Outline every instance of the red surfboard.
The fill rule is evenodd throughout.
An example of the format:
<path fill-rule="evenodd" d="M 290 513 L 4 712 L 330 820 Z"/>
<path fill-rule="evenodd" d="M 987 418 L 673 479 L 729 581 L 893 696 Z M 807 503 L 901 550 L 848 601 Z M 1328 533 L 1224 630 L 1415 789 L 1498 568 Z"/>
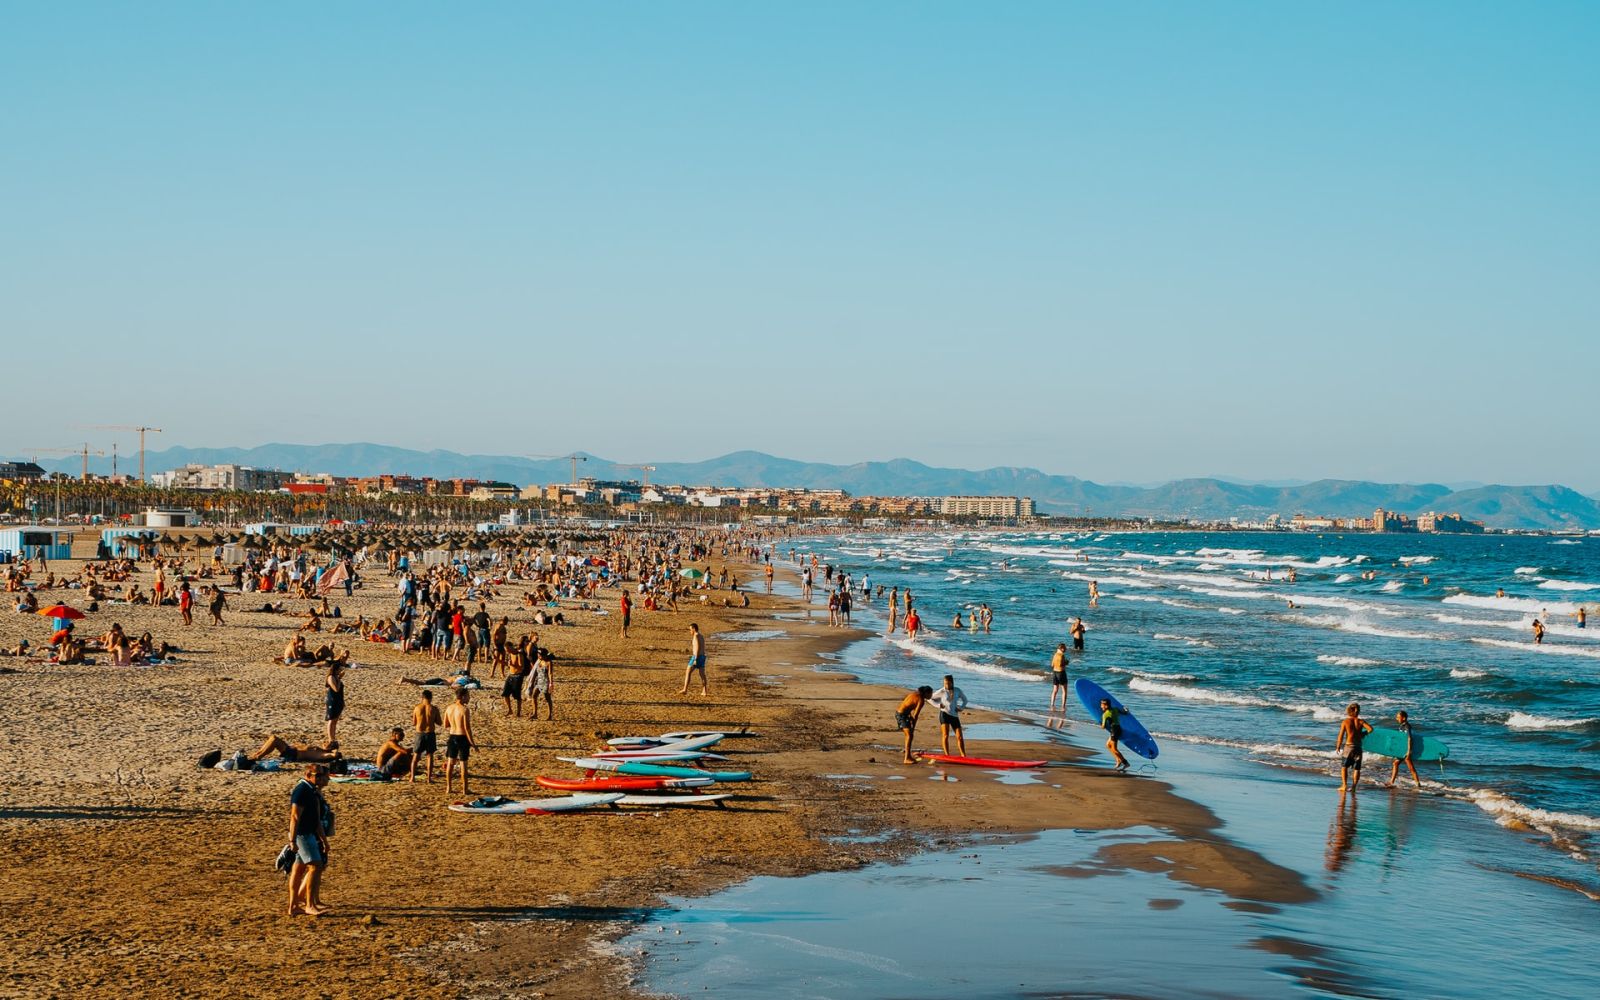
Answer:
<path fill-rule="evenodd" d="M 1046 766 L 1049 762 L 1045 760 L 1016 760 L 981 758 L 923 752 L 918 752 L 916 756 L 927 761 L 946 764 L 1005 769 L 1035 768 Z"/>
<path fill-rule="evenodd" d="M 698 787 L 711 784 L 711 779 L 659 777 L 565 778 L 538 776 L 535 781 L 542 787 L 555 790 L 583 792 L 608 792 L 649 791 L 662 789 Z"/>

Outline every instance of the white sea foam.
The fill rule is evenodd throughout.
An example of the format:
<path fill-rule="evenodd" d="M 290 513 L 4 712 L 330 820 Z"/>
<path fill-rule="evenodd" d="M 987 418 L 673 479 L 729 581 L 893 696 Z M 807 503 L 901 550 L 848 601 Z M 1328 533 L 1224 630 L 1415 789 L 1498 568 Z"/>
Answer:
<path fill-rule="evenodd" d="M 1580 545 L 1583 543 L 1579 540 L 1565 539 L 1561 539 L 1550 542 L 1553 545 Z"/>
<path fill-rule="evenodd" d="M 1204 606 L 1193 603 L 1175 599 L 1133 594 L 1113 594 L 1112 596 L 1120 600 L 1135 601 L 1139 602 L 1156 603 L 1172 607 L 1193 610 L 1204 610 Z"/>
<path fill-rule="evenodd" d="M 1242 750 L 1248 753 L 1263 754 L 1307 760 L 1325 761 L 1330 759 L 1330 751 L 1290 745 L 1267 743 L 1256 743 L 1218 738 L 1160 732 L 1151 734 L 1159 739 L 1172 740 L 1194 744 L 1225 747 Z"/>
<path fill-rule="evenodd" d="M 1188 645 L 1211 648 L 1216 648 L 1214 644 L 1208 640 L 1195 638 L 1176 634 L 1162 633 L 1153 633 L 1153 638 L 1157 640 L 1182 642 Z"/>
<path fill-rule="evenodd" d="M 1472 636 L 1471 641 L 1475 643 L 1490 645 L 1522 651 L 1558 655 L 1568 655 L 1600 659 L 1600 648 L 1586 648 L 1568 645 L 1548 644 L 1535 644 L 1531 642 L 1520 642 Z"/>
<path fill-rule="evenodd" d="M 1469 606 L 1507 612 L 1574 614 L 1578 605 L 1567 602 L 1547 602 L 1511 597 L 1482 596 L 1462 593 L 1448 596 L 1443 599 L 1443 603 Z"/>
<path fill-rule="evenodd" d="M 1448 672 L 1451 677 L 1459 679 L 1480 679 L 1489 676 L 1488 672 L 1480 670 L 1456 668 L 1453 668 Z"/>
<path fill-rule="evenodd" d="M 1297 619 L 1305 623 L 1352 633 L 1380 637 L 1414 639 L 1442 639 L 1446 637 L 1437 634 L 1398 629 L 1385 628 L 1354 618 L 1345 618 L 1334 615 L 1308 615 Z"/>
<path fill-rule="evenodd" d="M 1508 728 L 1523 730 L 1543 730 L 1584 728 L 1600 723 L 1600 717 L 1574 718 L 1553 718 L 1514 710 L 1504 722 Z"/>
<path fill-rule="evenodd" d="M 1307 606 L 1336 608 L 1391 617 L 1402 617 L 1404 612 L 1391 610 L 1369 602 L 1364 602 L 1337 596 L 1323 596 L 1297 593 L 1284 595 L 1296 603 Z"/>
<path fill-rule="evenodd" d="M 716 640 L 720 642 L 752 642 L 784 637 L 789 633 L 782 630 L 751 630 L 739 632 L 725 633 L 716 636 Z"/>
<path fill-rule="evenodd" d="M 1215 609 L 1218 613 L 1233 616 L 1245 615 L 1245 610 L 1224 606 L 1220 606 Z"/>
<path fill-rule="evenodd" d="M 995 664 L 980 662 L 951 651 L 942 649 L 925 642 L 912 642 L 908 639 L 890 639 L 891 643 L 917 656 L 933 660 L 955 670 L 1027 682 L 1038 682 L 1045 679 L 1044 672 L 1031 673 Z"/>
<path fill-rule="evenodd" d="M 1345 573 L 1339 575 L 1334 582 L 1338 584 L 1353 582 L 1357 577 L 1353 574 Z"/>
<path fill-rule="evenodd" d="M 1381 665 L 1383 661 L 1354 656 L 1323 654 L 1316 657 L 1320 663 L 1351 667 L 1374 666 Z"/>
<path fill-rule="evenodd" d="M 1382 586 L 1381 590 L 1385 592 L 1398 592 L 1404 585 L 1402 581 L 1393 580 L 1387 582 Z"/>
<path fill-rule="evenodd" d="M 1398 561 L 1403 564 L 1408 565 L 1420 565 L 1430 563 L 1436 560 L 1435 556 L 1428 555 L 1424 556 L 1412 556 L 1400 557 Z"/>
<path fill-rule="evenodd" d="M 1136 677 L 1129 682 L 1130 689 L 1150 694 L 1155 694 L 1183 700 L 1250 707 L 1270 708 L 1293 712 L 1310 714 L 1316 719 L 1329 721 L 1341 718 L 1340 712 L 1317 705 L 1275 702 L 1248 695 L 1240 695 L 1191 686 L 1180 686 Z"/>
<path fill-rule="evenodd" d="M 1195 675 L 1183 673 L 1166 673 L 1118 667 L 1112 667 L 1106 668 L 1111 672 L 1149 680 L 1164 681 L 1193 681 L 1198 679 Z"/>
<path fill-rule="evenodd" d="M 1593 583 L 1576 581 L 1546 580 L 1537 585 L 1541 589 L 1572 591 L 1582 591 L 1600 589 L 1600 583 Z"/>
<path fill-rule="evenodd" d="M 1583 830 L 1600 830 L 1600 818 L 1580 814 L 1556 812 L 1527 806 L 1502 793 L 1487 789 L 1469 789 L 1467 793 L 1468 798 L 1485 811 L 1496 817 L 1497 822 L 1507 826 L 1517 823 L 1535 827 L 1547 833 L 1553 833 L 1552 828 Z"/>
<path fill-rule="evenodd" d="M 1514 572 L 1517 575 L 1535 575 L 1539 573 L 1542 567 L 1517 567 Z"/>

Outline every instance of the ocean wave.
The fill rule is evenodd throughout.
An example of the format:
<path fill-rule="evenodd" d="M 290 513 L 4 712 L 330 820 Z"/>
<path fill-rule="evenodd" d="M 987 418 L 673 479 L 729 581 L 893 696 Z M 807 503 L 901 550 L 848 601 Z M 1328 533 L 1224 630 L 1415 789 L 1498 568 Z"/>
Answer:
<path fill-rule="evenodd" d="M 1487 789 L 1472 789 L 1467 791 L 1468 798 L 1482 809 L 1492 814 L 1503 825 L 1518 822 L 1550 832 L 1550 827 L 1587 830 L 1600 830 L 1600 818 L 1580 814 L 1549 811 L 1525 805 L 1502 793 Z"/>
<path fill-rule="evenodd" d="M 1600 649 L 1551 644 L 1535 644 L 1531 642 L 1519 642 L 1481 637 L 1472 637 L 1470 641 L 1481 644 L 1490 645 L 1523 651 L 1556 655 L 1568 655 L 1600 659 Z"/>
<path fill-rule="evenodd" d="M 1327 597 L 1318 595 L 1296 593 L 1283 595 L 1298 604 L 1314 607 L 1329 607 L 1393 617 L 1401 617 L 1404 613 L 1387 609 L 1374 604 L 1336 596 Z"/>
<path fill-rule="evenodd" d="M 1289 745 L 1268 743 L 1259 743 L 1211 737 L 1204 737 L 1153 731 L 1152 735 L 1158 738 L 1200 745 L 1226 747 L 1252 753 L 1265 754 L 1307 760 L 1325 761 L 1330 759 L 1330 751 Z"/>
<path fill-rule="evenodd" d="M 1382 665 L 1383 661 L 1354 656 L 1323 654 L 1317 656 L 1317 662 L 1334 665 L 1357 667 Z"/>
<path fill-rule="evenodd" d="M 1517 575 L 1537 575 L 1543 567 L 1517 567 L 1514 572 Z"/>
<path fill-rule="evenodd" d="M 1188 583 L 1211 587 L 1222 587 L 1243 590 L 1260 590 L 1260 584 L 1253 582 L 1198 574 L 1194 573 L 1149 571 L 1147 575 L 1160 581 L 1178 584 Z"/>
<path fill-rule="evenodd" d="M 1453 668 L 1448 672 L 1451 677 L 1459 679 L 1480 679 L 1490 676 L 1487 671 L 1473 669 Z"/>
<path fill-rule="evenodd" d="M 1570 591 L 1580 591 L 1600 589 L 1600 583 L 1593 583 L 1577 581 L 1546 580 L 1538 584 L 1539 589 Z"/>
<path fill-rule="evenodd" d="M 1192 646 L 1197 646 L 1209 648 L 1216 648 L 1214 644 L 1207 640 L 1175 634 L 1157 632 L 1153 634 L 1153 638 L 1157 640 L 1182 642 Z"/>
<path fill-rule="evenodd" d="M 1407 566 L 1428 564 L 1435 561 L 1437 557 L 1430 555 L 1422 556 L 1408 556 L 1400 557 L 1397 561 Z"/>
<path fill-rule="evenodd" d="M 1345 573 L 1339 575 L 1334 581 L 1334 583 L 1339 584 L 1347 583 L 1355 581 L 1357 577 L 1353 574 Z"/>
<path fill-rule="evenodd" d="M 1398 592 L 1404 585 L 1402 581 L 1393 580 L 1385 583 L 1381 589 L 1384 592 Z"/>
<path fill-rule="evenodd" d="M 1248 695 L 1239 695 L 1211 690 L 1206 688 L 1181 686 L 1135 677 L 1128 683 L 1131 690 L 1183 700 L 1249 707 L 1268 708 L 1311 715 L 1317 720 L 1330 721 L 1342 718 L 1341 712 L 1318 705 L 1276 702 Z"/>
<path fill-rule="evenodd" d="M 1589 728 L 1600 722 L 1600 717 L 1574 718 L 1552 718 L 1514 710 L 1505 721 L 1505 725 L 1509 728 L 1521 730 L 1557 730 Z"/>
<path fill-rule="evenodd" d="M 922 642 L 912 642 L 908 639 L 890 639 L 892 644 L 917 656 L 941 663 L 953 670 L 1026 682 L 1039 682 L 1045 679 L 1045 671 L 1029 672 L 974 660 L 956 653 Z"/>
<path fill-rule="evenodd" d="M 1224 606 L 1220 606 L 1215 609 L 1218 613 L 1233 616 L 1245 615 L 1245 610 Z"/>
<path fill-rule="evenodd" d="M 1442 603 L 1468 606 L 1508 612 L 1575 614 L 1578 605 L 1568 602 L 1547 602 L 1511 597 L 1497 597 L 1490 595 L 1463 594 L 1450 595 L 1444 598 Z"/>
<path fill-rule="evenodd" d="M 1305 623 L 1351 633 L 1388 638 L 1422 639 L 1437 640 L 1446 638 L 1438 634 L 1398 629 L 1385 628 L 1356 619 L 1346 618 L 1333 615 L 1308 615 L 1297 619 Z"/>
<path fill-rule="evenodd" d="M 1194 681 L 1199 679 L 1196 675 L 1181 673 L 1165 673 L 1112 666 L 1107 669 L 1111 672 L 1149 680 L 1163 681 Z"/>
<path fill-rule="evenodd" d="M 1580 545 L 1583 543 L 1579 540 L 1565 539 L 1561 539 L 1550 542 L 1553 545 Z"/>
<path fill-rule="evenodd" d="M 1136 594 L 1114 594 L 1108 595 L 1121 600 L 1151 603 L 1156 603 L 1172 607 L 1193 610 L 1205 610 L 1204 606 L 1190 602 L 1186 602 L 1181 600 Z"/>

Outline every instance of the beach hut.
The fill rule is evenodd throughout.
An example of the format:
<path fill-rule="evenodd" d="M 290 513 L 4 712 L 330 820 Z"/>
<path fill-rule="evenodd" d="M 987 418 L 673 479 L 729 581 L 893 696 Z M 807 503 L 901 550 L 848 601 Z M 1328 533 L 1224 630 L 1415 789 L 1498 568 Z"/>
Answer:
<path fill-rule="evenodd" d="M 0 529 L 0 554 L 4 554 L 6 561 L 19 560 L 25 558 L 70 559 L 73 534 L 69 529 L 30 525 Z"/>
<path fill-rule="evenodd" d="M 141 523 L 148 528 L 185 528 L 199 525 L 201 519 L 199 514 L 191 508 L 169 507 L 152 507 L 146 509 L 140 517 Z"/>
<path fill-rule="evenodd" d="M 102 529 L 100 545 L 101 556 L 119 558 L 126 556 L 138 558 L 144 555 L 156 554 L 160 539 L 160 532 L 144 527 L 120 527 Z"/>

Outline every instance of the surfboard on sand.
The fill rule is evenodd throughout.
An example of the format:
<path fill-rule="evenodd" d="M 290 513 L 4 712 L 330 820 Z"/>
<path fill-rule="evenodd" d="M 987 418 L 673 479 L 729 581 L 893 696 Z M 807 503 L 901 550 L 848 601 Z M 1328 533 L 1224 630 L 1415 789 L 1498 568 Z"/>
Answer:
<path fill-rule="evenodd" d="M 1128 712 L 1117 699 L 1099 685 L 1085 678 L 1079 678 L 1074 685 L 1076 693 L 1091 719 L 1098 723 L 1101 717 L 1100 703 L 1103 698 L 1121 713 L 1120 720 L 1122 734 L 1119 741 L 1132 752 L 1147 759 L 1154 760 L 1158 755 L 1159 749 L 1154 739 L 1133 714 Z"/>
<path fill-rule="evenodd" d="M 1383 728 L 1375 728 L 1363 738 L 1363 751 L 1393 758 L 1405 758 L 1408 740 L 1404 732 Z M 1413 732 L 1415 753 L 1413 757 L 1414 761 L 1434 761 L 1447 759 L 1449 751 L 1447 746 L 1437 739 L 1416 732 L 1414 727 Z"/>
<path fill-rule="evenodd" d="M 579 794 L 555 798 L 517 800 L 500 797 L 488 797 L 470 802 L 457 802 L 448 805 L 449 811 L 467 813 L 502 814 L 552 813 L 578 810 L 615 803 L 625 796 L 622 792 L 603 794 Z"/>
<path fill-rule="evenodd" d="M 980 767 L 996 769 L 1023 769 L 1045 767 L 1049 762 L 1045 760 L 1020 760 L 981 758 L 925 752 L 917 752 L 915 756 L 929 762 Z"/>

